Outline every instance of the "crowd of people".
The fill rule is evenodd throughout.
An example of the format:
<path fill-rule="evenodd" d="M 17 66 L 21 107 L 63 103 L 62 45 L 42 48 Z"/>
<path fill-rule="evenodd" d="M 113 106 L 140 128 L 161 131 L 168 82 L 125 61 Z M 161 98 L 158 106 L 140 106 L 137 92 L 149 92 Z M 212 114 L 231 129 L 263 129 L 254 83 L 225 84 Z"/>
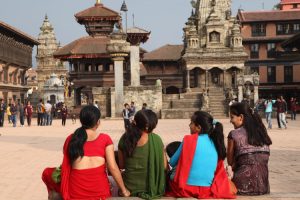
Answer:
<path fill-rule="evenodd" d="M 68 109 L 64 103 L 62 102 L 55 104 L 51 104 L 49 100 L 45 102 L 41 99 L 40 99 L 38 104 L 36 105 L 36 109 L 34 109 L 29 99 L 25 104 L 25 105 L 21 102 L 16 103 L 13 99 L 9 104 L 5 103 L 3 99 L 0 99 L 0 127 L 4 127 L 5 115 L 6 114 L 9 125 L 11 123 L 13 127 L 17 127 L 18 121 L 22 128 L 25 124 L 25 118 L 28 126 L 32 126 L 32 119 L 34 111 L 36 112 L 37 116 L 37 126 L 51 126 L 53 118 L 61 118 L 62 122 L 62 126 L 65 126 L 68 113 Z M 72 119 L 74 121 L 73 116 Z M 76 122 L 76 117 L 75 120 Z"/>
<path fill-rule="evenodd" d="M 158 198 L 163 196 L 174 197 L 217 198 L 236 198 L 236 194 L 245 195 L 261 195 L 270 193 L 268 166 L 270 151 L 271 140 L 259 115 L 245 103 L 233 103 L 230 107 L 230 120 L 234 129 L 228 134 L 228 143 L 226 151 L 224 139 L 223 125 L 206 112 L 198 111 L 191 116 L 190 125 L 190 134 L 184 136 L 183 140 L 170 143 L 166 148 L 167 157 L 162 139 L 154 131 L 158 123 L 157 115 L 151 109 L 143 109 L 136 112 L 125 128 L 125 132 L 120 138 L 118 144 L 118 153 L 114 152 L 114 145 L 109 135 L 97 131 L 101 124 L 100 120 L 101 114 L 99 109 L 92 105 L 88 105 L 82 108 L 80 116 L 81 127 L 67 137 L 63 149 L 63 161 L 60 167 L 54 168 L 46 168 L 41 176 L 48 189 L 49 199 L 54 194 L 60 194 L 63 199 L 105 199 L 111 196 L 111 183 L 107 171 L 112 177 L 119 189 L 119 196 L 127 197 L 131 196 L 146 199 Z M 234 173 L 232 180 L 228 175 L 224 163 L 226 158 Z M 129 110 L 134 104 L 124 106 Z M 130 112 L 125 110 L 126 115 Z"/>

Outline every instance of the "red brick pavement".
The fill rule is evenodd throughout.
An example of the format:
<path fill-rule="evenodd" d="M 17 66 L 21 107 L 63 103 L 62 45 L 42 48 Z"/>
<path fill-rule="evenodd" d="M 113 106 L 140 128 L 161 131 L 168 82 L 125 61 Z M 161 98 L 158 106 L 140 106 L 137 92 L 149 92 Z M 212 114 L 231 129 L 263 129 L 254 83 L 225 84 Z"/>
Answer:
<path fill-rule="evenodd" d="M 38 200 L 47 199 L 47 195 L 46 188 L 43 184 L 40 177 L 43 169 L 48 166 L 58 166 L 62 159 L 62 155 L 61 151 L 64 140 L 68 134 L 72 133 L 79 125 L 79 119 L 75 125 L 68 119 L 66 127 L 62 127 L 59 120 L 55 120 L 53 126 L 40 127 L 36 126 L 36 119 L 34 119 L 34 123 L 32 127 L 20 127 L 14 128 L 6 123 L 4 128 L 0 128 L 0 189 L 0 200 Z M 274 129 L 268 132 L 272 138 L 273 142 L 271 149 L 270 166 L 269 164 L 270 173 L 271 195 L 259 197 L 239 197 L 239 199 L 300 199 L 300 121 L 289 121 L 287 130 L 282 130 Z M 185 134 L 189 133 L 188 125 L 190 120 L 160 120 L 155 132 L 161 136 L 165 144 L 175 140 L 181 140 Z M 109 133 L 113 140 L 115 145 L 123 132 L 123 120 L 103 120 L 99 131 Z M 220 121 L 224 124 L 226 136 L 232 128 L 232 126 L 227 118 Z"/>

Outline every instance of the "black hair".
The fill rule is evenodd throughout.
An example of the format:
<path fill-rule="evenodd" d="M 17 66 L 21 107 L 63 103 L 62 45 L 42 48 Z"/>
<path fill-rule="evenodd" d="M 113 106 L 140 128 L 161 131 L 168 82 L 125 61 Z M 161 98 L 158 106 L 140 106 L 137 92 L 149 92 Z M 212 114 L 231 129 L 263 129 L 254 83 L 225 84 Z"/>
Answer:
<path fill-rule="evenodd" d="M 75 131 L 70 140 L 68 148 L 68 152 L 71 164 L 79 157 L 83 157 L 84 156 L 84 152 L 83 147 L 87 139 L 87 136 L 86 129 L 89 129 L 95 127 L 101 116 L 100 110 L 94 106 L 90 105 L 87 105 L 81 109 L 79 118 L 82 125 L 82 126 Z"/>
<path fill-rule="evenodd" d="M 226 150 L 224 140 L 223 125 L 219 122 L 214 122 L 214 120 L 212 116 L 208 113 L 203 111 L 196 111 L 191 118 L 191 120 L 196 126 L 200 126 L 201 128 L 201 132 L 199 132 L 199 136 L 201 134 L 208 134 L 210 138 L 213 142 L 218 154 L 219 159 L 225 160 L 226 156 Z"/>
<path fill-rule="evenodd" d="M 130 157 L 131 156 L 132 156 L 135 149 L 139 140 L 141 137 L 143 132 L 151 133 L 155 128 L 157 124 L 158 120 L 157 115 L 151 110 L 140 110 L 135 114 L 133 123 L 132 123 L 126 131 L 124 135 L 124 143 L 125 147 L 124 150 L 126 155 Z"/>
<path fill-rule="evenodd" d="M 171 158 L 175 153 L 181 144 L 181 142 L 179 141 L 175 141 L 170 143 L 166 146 L 166 152 L 169 158 Z"/>
<path fill-rule="evenodd" d="M 247 134 L 248 142 L 251 145 L 256 146 L 271 145 L 272 143 L 271 139 L 268 134 L 265 126 L 262 121 L 261 117 L 255 112 L 253 112 L 249 105 L 244 103 L 235 103 L 230 106 L 230 113 L 234 115 L 239 116 L 243 115 L 244 119 L 243 120 L 243 125 L 246 130 Z"/>

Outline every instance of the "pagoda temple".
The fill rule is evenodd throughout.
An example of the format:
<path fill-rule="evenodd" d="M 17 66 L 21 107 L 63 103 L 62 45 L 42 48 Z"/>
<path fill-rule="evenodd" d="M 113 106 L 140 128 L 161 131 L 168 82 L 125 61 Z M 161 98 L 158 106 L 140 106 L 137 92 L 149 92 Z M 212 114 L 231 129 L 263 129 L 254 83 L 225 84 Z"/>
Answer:
<path fill-rule="evenodd" d="M 114 87 L 114 65 L 110 55 L 107 51 L 107 44 L 109 43 L 110 39 L 109 35 L 113 32 L 115 25 L 120 24 L 121 18 L 118 12 L 112 10 L 106 7 L 98 1 L 94 6 L 75 14 L 75 17 L 78 23 L 85 26 L 88 36 L 80 38 L 63 47 L 54 53 L 54 57 L 64 61 L 69 61 L 69 75 L 68 80 L 71 82 L 74 93 L 75 101 L 75 106 L 93 102 L 92 87 Z M 129 84 L 127 72 L 128 73 L 126 62 L 124 62 L 125 71 L 124 72 L 124 86 Z"/>

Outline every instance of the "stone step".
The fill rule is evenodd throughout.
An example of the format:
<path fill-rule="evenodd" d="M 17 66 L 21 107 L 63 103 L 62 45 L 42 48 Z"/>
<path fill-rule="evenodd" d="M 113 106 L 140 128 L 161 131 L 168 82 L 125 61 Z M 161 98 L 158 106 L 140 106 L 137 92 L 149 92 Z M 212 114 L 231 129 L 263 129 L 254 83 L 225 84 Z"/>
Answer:
<path fill-rule="evenodd" d="M 180 94 L 180 99 L 201 99 L 202 97 L 202 93 L 194 93 L 190 92 L 188 93 L 184 93 Z"/>
<path fill-rule="evenodd" d="M 194 112 L 200 110 L 198 109 L 162 109 L 161 112 L 161 118 L 164 119 L 188 119 L 192 116 Z"/>

